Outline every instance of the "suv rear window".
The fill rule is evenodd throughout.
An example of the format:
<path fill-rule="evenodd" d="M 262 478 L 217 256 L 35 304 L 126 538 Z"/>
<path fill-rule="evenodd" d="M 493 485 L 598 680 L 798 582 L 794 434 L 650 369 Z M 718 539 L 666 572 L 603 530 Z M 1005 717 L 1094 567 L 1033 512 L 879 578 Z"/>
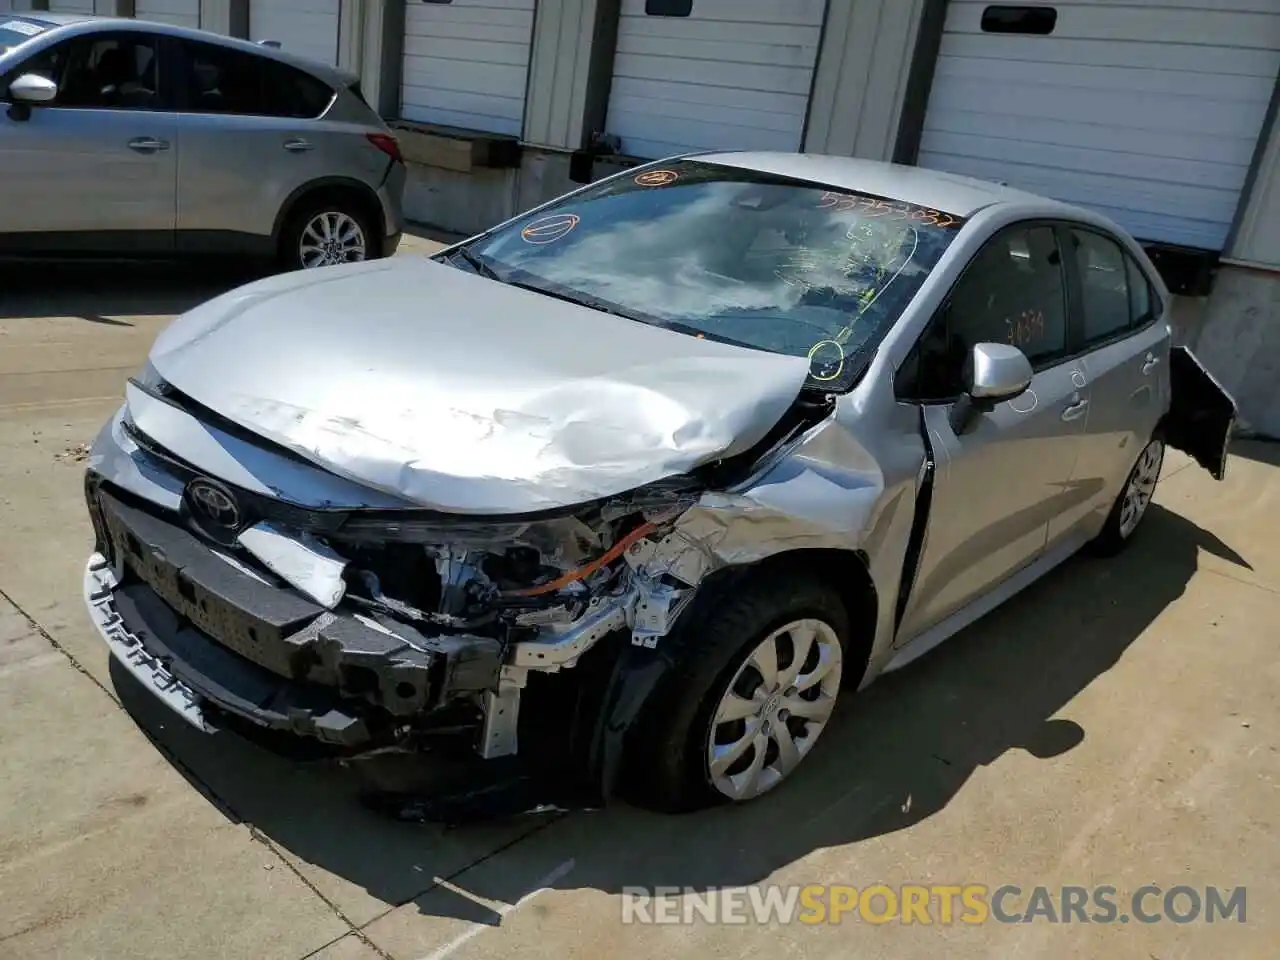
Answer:
<path fill-rule="evenodd" d="M 322 115 L 333 100 L 334 91 L 322 81 L 287 64 L 256 55 L 211 44 L 188 42 L 184 44 L 186 54 L 186 69 L 184 79 L 187 109 L 207 113 L 266 116 L 312 120 Z"/>

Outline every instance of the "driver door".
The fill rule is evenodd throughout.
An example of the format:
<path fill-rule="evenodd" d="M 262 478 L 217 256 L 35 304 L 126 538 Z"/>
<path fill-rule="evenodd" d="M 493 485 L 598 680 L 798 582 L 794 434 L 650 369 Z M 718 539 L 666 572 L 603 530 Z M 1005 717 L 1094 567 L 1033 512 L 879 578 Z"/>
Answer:
<path fill-rule="evenodd" d="M 176 214 L 176 115 L 164 109 L 164 98 L 156 83 L 160 75 L 161 37 L 143 32 L 123 31 L 72 39 L 39 52 L 0 79 L 0 98 L 8 100 L 8 83 L 26 73 L 38 73 L 58 84 L 58 96 L 49 104 L 10 107 L 0 111 L 0 165 L 10 183 L 18 186 L 0 207 L 0 232 L 23 250 L 164 251 L 172 248 Z"/>
<path fill-rule="evenodd" d="M 985 596 L 1044 554 L 1049 522 L 1071 497 L 1071 484 L 1085 428 L 1088 396 L 1083 370 L 1070 354 L 1065 267 L 1053 227 L 1019 224 L 997 233 L 972 261 L 898 375 L 898 398 L 919 404 L 935 466 L 926 529 L 914 572 L 909 571 L 903 588 L 910 587 L 898 635 L 901 645 Z M 1028 391 L 980 415 L 959 435 L 949 418 L 956 398 L 963 393 L 963 368 L 972 346 L 983 341 L 1018 345 L 1036 371 Z"/>

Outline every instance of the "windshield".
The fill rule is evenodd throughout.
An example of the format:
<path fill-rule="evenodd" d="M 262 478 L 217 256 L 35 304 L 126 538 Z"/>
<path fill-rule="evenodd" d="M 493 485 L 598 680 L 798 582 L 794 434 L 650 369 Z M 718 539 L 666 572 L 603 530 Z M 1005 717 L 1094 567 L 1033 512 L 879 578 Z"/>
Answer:
<path fill-rule="evenodd" d="M 19 45 L 45 31 L 49 25 L 42 22 L 25 18 L 0 18 L 0 56 L 4 55 Z"/>
<path fill-rule="evenodd" d="M 848 389 L 963 225 L 958 216 L 883 197 L 871 196 L 745 170 L 688 160 L 650 167 L 590 189 L 523 218 L 463 248 L 459 256 L 490 276 L 693 335 L 810 359 L 810 381 L 830 389 Z"/>

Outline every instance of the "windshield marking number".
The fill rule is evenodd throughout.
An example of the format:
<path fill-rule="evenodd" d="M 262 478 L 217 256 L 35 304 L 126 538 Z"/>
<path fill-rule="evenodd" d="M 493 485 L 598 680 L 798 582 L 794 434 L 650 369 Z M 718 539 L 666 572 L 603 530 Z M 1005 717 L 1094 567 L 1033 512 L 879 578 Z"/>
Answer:
<path fill-rule="evenodd" d="M 919 207 L 909 203 L 823 191 L 817 207 L 842 212 L 856 211 L 870 218 L 889 217 L 895 221 L 912 221 L 942 228 L 950 228 L 959 222 L 950 215 L 932 208 Z"/>

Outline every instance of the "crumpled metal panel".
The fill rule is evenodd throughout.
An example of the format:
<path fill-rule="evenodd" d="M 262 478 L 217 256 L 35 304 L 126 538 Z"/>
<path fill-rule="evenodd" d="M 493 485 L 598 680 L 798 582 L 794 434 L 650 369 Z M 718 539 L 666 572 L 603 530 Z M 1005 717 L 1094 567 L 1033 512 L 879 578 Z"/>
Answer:
<path fill-rule="evenodd" d="M 340 267 L 305 285 L 290 277 L 263 280 L 206 303 L 175 321 L 156 341 L 151 364 L 171 385 L 221 415 L 344 478 L 450 513 L 492 514 L 534 512 L 612 496 L 743 451 L 761 440 L 794 402 L 808 374 L 808 360 L 731 346 L 620 318 L 492 281 L 435 262 L 404 259 Z"/>
<path fill-rule="evenodd" d="M 626 554 L 641 600 L 649 596 L 650 619 L 668 610 L 677 614 L 694 591 L 669 590 L 664 597 L 652 597 L 653 586 L 665 575 L 695 589 L 708 575 L 722 568 L 753 563 L 791 550 L 828 549 L 856 552 L 865 559 L 876 592 L 878 613 L 871 642 L 871 663 L 866 682 L 892 650 L 897 594 L 916 505 L 918 481 L 926 453 L 922 439 L 913 429 L 918 413 L 889 405 L 874 422 L 889 423 L 893 429 L 871 433 L 857 429 L 860 421 L 851 397 L 844 397 L 834 415 L 814 427 L 731 491 L 709 491 L 678 519 L 662 540 L 639 543 Z M 635 615 L 632 642 L 639 646 L 656 646 L 664 629 L 655 633 L 650 622 Z"/>

